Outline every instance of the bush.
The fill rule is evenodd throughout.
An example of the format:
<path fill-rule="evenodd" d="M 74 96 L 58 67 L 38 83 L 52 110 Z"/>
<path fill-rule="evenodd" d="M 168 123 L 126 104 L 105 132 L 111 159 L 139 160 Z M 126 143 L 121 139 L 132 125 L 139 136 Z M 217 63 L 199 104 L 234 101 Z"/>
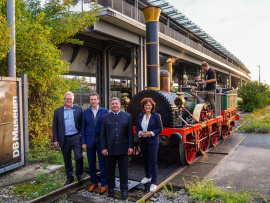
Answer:
<path fill-rule="evenodd" d="M 237 104 L 239 104 L 239 108 L 245 110 L 243 111 L 251 112 L 255 109 L 262 108 L 266 107 L 270 102 L 269 95 L 270 97 L 270 90 L 269 85 L 265 84 L 259 83 L 256 81 L 249 81 L 247 82 L 242 84 L 240 88 L 240 92 L 239 96 L 244 100 L 241 102 Z"/>

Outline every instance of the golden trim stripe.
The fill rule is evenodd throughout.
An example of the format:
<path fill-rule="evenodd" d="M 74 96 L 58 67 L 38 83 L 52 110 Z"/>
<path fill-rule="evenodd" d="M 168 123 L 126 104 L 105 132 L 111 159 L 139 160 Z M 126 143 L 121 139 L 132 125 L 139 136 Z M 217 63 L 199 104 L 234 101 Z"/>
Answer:
<path fill-rule="evenodd" d="M 149 67 L 147 66 L 153 67 L 159 67 L 159 65 L 153 65 L 150 64 L 146 66 Z"/>
<path fill-rule="evenodd" d="M 159 43 L 155 42 L 149 42 L 145 44 L 147 45 L 151 45 L 152 44 L 159 45 Z"/>
<path fill-rule="evenodd" d="M 147 90 L 161 90 L 157 87 L 146 87 Z"/>

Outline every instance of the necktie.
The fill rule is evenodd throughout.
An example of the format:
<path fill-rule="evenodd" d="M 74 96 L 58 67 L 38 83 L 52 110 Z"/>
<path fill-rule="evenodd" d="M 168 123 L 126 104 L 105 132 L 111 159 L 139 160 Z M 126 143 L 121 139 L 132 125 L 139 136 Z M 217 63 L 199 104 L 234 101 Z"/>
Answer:
<path fill-rule="evenodd" d="M 118 114 L 114 114 L 114 118 L 117 118 Z"/>

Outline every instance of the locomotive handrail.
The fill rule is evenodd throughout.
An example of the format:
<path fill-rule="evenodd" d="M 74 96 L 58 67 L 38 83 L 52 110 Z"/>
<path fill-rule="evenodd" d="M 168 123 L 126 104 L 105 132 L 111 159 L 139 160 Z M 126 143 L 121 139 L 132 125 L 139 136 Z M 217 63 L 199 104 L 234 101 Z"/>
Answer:
<path fill-rule="evenodd" d="M 194 120 L 198 123 L 201 123 L 195 118 L 194 117 L 185 107 L 183 107 L 189 115 L 191 115 Z"/>

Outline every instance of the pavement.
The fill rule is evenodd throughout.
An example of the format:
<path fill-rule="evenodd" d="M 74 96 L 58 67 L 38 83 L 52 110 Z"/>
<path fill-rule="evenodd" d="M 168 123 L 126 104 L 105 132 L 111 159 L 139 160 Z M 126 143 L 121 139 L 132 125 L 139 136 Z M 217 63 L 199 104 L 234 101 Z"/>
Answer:
<path fill-rule="evenodd" d="M 252 191 L 256 194 L 258 193 L 266 198 L 270 198 L 270 134 L 247 134 L 241 143 L 225 157 L 219 165 L 212 171 L 207 178 L 214 181 L 216 186 L 220 187 L 228 191 L 236 191 L 245 190 Z"/>

